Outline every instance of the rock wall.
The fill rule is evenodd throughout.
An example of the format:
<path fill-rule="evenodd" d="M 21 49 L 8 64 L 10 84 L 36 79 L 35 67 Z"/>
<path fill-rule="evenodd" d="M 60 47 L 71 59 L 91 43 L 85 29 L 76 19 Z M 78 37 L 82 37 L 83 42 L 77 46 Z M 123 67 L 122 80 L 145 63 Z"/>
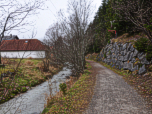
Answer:
<path fill-rule="evenodd" d="M 115 41 L 115 43 L 110 42 L 110 44 L 107 44 L 102 50 L 96 59 L 98 60 L 96 61 L 101 61 L 107 64 L 120 70 L 122 69 L 124 70 L 128 70 L 132 72 L 136 70 L 136 72 L 137 70 L 139 75 L 140 75 L 147 72 L 147 68 L 146 70 L 145 65 L 150 65 L 152 62 L 152 61 L 147 61 L 146 56 L 146 54 L 142 52 L 143 53 L 140 53 L 135 49 L 131 43 L 124 43 L 126 44 L 118 43 L 118 45 Z M 106 56 L 104 59 L 104 54 L 106 54 Z"/>

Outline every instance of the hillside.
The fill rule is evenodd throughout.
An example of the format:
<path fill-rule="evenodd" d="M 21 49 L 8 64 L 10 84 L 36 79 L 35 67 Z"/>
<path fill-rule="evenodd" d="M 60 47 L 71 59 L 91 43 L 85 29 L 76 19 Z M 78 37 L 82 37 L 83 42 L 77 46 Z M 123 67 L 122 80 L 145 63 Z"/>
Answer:
<path fill-rule="evenodd" d="M 145 34 L 143 33 L 132 35 L 128 35 L 130 34 L 126 33 L 120 36 L 115 39 L 113 37 L 112 42 L 120 42 L 124 44 L 124 43 L 129 42 L 132 44 L 133 44 L 139 39 L 142 37 L 147 38 L 148 39 L 147 35 L 143 35 Z"/>

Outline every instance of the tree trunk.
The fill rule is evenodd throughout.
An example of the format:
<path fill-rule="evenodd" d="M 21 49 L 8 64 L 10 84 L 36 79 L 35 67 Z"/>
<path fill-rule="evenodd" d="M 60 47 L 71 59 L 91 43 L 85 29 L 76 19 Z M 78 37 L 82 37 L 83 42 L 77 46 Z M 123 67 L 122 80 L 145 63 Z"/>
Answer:
<path fill-rule="evenodd" d="M 1 63 L 1 51 L 0 53 L 0 65 Z"/>
<path fill-rule="evenodd" d="M 1 64 L 1 51 L 0 51 L 0 64 Z M 1 42 L 0 42 L 0 46 L 1 46 Z M 2 41 L 2 39 L 1 40 Z M 0 49 L 1 50 L 1 49 Z"/>

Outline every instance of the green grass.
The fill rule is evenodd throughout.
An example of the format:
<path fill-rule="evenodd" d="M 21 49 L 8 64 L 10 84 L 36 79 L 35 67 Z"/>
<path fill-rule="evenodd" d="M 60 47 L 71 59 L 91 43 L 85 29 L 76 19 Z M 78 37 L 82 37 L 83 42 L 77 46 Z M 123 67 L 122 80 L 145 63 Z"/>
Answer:
<path fill-rule="evenodd" d="M 4 73 L 5 73 L 9 72 L 7 71 L 14 72 L 14 69 L 6 68 L 0 68 L 0 75 Z"/>
<path fill-rule="evenodd" d="M 19 66 L 18 71 L 14 77 L 15 77 L 13 82 L 11 83 L 14 84 L 16 83 L 16 87 L 13 86 L 15 85 L 10 85 L 10 80 L 6 78 L 4 78 L 2 84 L 1 83 L 0 88 L 7 88 L 7 90 L 10 89 L 14 89 L 15 87 L 15 90 L 9 90 L 10 94 L 10 95 L 6 96 L 5 99 L 0 102 L 0 104 L 5 102 L 13 97 L 14 97 L 14 93 L 16 96 L 19 92 L 23 93 L 21 92 L 25 92 L 28 90 L 25 87 L 25 86 L 31 88 L 29 87 L 33 87 L 47 80 L 46 76 L 40 73 L 42 72 L 38 70 L 37 71 L 34 65 L 32 68 L 25 68 L 26 64 L 21 64 L 23 65 Z M 37 60 L 32 59 L 24 59 L 23 58 L 22 63 L 24 63 L 28 60 L 28 61 L 32 61 L 35 63 L 33 64 L 37 64 L 43 60 L 39 59 Z M 11 61 L 15 60 L 19 62 L 20 59 L 11 59 Z M 6 68 L 5 70 L 5 72 L 9 70 L 11 70 Z M 0 90 L 0 92 L 0 98 L 2 95 Z M 10 97 L 11 93 L 12 95 L 12 97 Z M 4 73 L 4 70 L 0 69 L 3 71 Z M 58 71 L 57 69 L 56 72 Z M 8 65 L 7 67 L 9 67 Z M 26 72 L 27 71 L 29 72 Z M 23 76 L 20 76 L 21 75 Z"/>
<path fill-rule="evenodd" d="M 43 60 L 41 59 L 22 59 L 23 60 L 20 59 L 9 59 L 10 61 L 14 61 L 14 60 L 19 63 L 20 61 L 21 60 L 21 63 L 25 63 L 26 61 L 30 61 L 34 62 L 35 65 Z"/>
<path fill-rule="evenodd" d="M 42 112 L 42 114 L 46 114 L 45 113 L 49 112 L 49 110 L 53 105 L 55 102 L 52 100 L 53 101 L 49 102 L 48 107 L 45 108 Z"/>

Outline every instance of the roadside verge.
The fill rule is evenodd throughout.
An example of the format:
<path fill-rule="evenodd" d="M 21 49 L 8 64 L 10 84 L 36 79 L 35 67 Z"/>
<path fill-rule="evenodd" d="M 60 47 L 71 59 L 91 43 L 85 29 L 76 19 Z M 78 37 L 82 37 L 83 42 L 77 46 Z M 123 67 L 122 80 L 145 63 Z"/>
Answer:
<path fill-rule="evenodd" d="M 125 81 L 126 82 L 130 85 L 137 91 L 139 95 L 141 95 L 144 100 L 148 102 L 148 107 L 152 108 L 152 85 L 151 87 L 152 81 L 152 76 L 151 72 L 145 73 L 147 74 L 141 75 L 141 76 L 137 74 L 137 73 L 133 75 L 134 74 L 129 73 L 128 70 L 120 70 L 110 66 L 111 65 L 108 65 L 105 63 L 101 61 L 98 61 L 94 58 L 96 58 L 96 56 L 92 56 L 92 58 L 91 59 L 87 59 L 98 63 L 99 63 L 105 67 L 106 67 L 122 77 Z"/>
<path fill-rule="evenodd" d="M 96 80 L 96 76 L 95 76 L 93 71 L 94 71 L 91 66 L 90 63 L 87 62 L 86 69 L 85 69 L 83 74 L 80 74 L 80 77 L 78 79 L 71 77 L 70 81 L 66 82 L 67 88 L 67 92 L 65 96 L 64 96 L 60 90 L 55 96 L 48 98 L 47 106 L 46 107 L 43 111 L 42 114 L 57 114 L 61 113 L 68 114 L 81 114 L 85 111 L 88 106 L 88 105 L 92 98 L 93 94 L 93 92 Z"/>

